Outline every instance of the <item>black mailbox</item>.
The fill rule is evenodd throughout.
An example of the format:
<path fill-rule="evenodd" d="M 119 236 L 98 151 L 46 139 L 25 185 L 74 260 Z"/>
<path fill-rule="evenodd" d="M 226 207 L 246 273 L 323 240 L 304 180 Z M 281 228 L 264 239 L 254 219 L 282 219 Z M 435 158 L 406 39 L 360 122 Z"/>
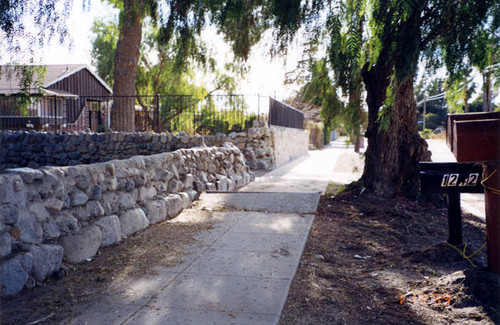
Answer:
<path fill-rule="evenodd" d="M 478 164 L 458 163 L 451 162 L 447 163 L 420 162 L 420 188 L 421 192 L 443 192 L 447 194 L 448 215 L 449 235 L 448 243 L 455 245 L 462 245 L 462 229 L 460 200 L 460 193 L 485 193 L 481 183 L 482 179 L 482 166 Z"/>
<path fill-rule="evenodd" d="M 482 166 L 478 164 L 459 163 L 449 162 L 444 163 L 424 162 L 420 162 L 420 188 L 422 192 L 448 192 L 471 193 L 483 193 L 484 190 L 481 184 L 482 176 Z"/>

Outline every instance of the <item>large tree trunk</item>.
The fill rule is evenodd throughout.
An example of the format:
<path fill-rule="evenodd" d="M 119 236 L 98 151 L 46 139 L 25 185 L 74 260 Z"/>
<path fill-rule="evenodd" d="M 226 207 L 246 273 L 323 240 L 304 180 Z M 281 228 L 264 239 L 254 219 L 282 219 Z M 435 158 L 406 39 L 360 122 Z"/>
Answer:
<path fill-rule="evenodd" d="M 133 132 L 135 128 L 135 92 L 136 75 L 140 51 L 139 49 L 142 35 L 142 22 L 144 14 L 144 0 L 124 0 L 120 25 L 120 37 L 117 44 L 114 65 L 114 84 L 113 93 L 115 97 L 113 104 L 111 118 L 111 128 L 116 131 L 122 131 Z"/>
<path fill-rule="evenodd" d="M 378 64 L 369 69 L 364 67 L 362 74 L 367 92 L 367 101 L 369 112 L 369 122 L 366 135 L 368 139 L 368 145 L 365 157 L 365 167 L 362 179 L 364 186 L 370 191 L 380 196 L 387 197 L 398 195 L 415 195 L 418 188 L 419 161 L 430 160 L 430 155 L 425 142 L 419 135 L 417 128 L 417 113 L 413 90 L 413 78 L 409 78 L 404 82 L 396 86 L 394 107 L 389 107 L 390 121 L 386 129 L 382 129 L 379 120 L 379 111 L 385 101 L 386 91 L 389 86 L 392 70 L 391 66 Z"/>

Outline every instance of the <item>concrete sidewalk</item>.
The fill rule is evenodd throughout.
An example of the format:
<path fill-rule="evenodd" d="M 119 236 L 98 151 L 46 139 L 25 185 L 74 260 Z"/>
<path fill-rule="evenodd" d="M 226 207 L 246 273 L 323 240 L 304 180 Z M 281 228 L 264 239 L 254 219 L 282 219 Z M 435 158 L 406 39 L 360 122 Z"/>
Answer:
<path fill-rule="evenodd" d="M 343 150 L 329 146 L 323 150 L 311 152 L 296 160 L 259 178 L 255 182 L 235 193 L 204 193 L 195 207 L 186 210 L 171 222 L 187 222 L 195 220 L 200 213 L 211 212 L 213 219 L 218 221 L 216 227 L 200 234 L 189 255 L 183 257 L 183 262 L 175 267 L 155 267 L 153 275 L 147 275 L 105 295 L 96 304 L 89 307 L 85 313 L 64 323 L 75 324 L 277 324 L 306 242 L 320 196 L 334 175 L 334 164 Z"/>

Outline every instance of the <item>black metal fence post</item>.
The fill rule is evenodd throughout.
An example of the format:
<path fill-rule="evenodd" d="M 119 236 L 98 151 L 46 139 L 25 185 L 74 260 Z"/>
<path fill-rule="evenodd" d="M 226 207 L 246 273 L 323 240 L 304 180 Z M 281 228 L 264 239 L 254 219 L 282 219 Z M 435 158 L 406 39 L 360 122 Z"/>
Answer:
<path fill-rule="evenodd" d="M 159 112 L 160 106 L 159 94 L 156 94 L 156 101 L 154 119 L 154 125 L 155 123 L 154 129 L 156 132 L 160 132 L 162 131 L 160 128 L 160 116 Z"/>

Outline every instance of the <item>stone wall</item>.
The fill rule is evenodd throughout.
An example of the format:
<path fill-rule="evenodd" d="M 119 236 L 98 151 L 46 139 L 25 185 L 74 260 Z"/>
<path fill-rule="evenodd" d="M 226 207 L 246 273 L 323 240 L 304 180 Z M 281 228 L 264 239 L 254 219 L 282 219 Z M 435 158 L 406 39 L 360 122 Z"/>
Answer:
<path fill-rule="evenodd" d="M 23 131 L 19 132 L 5 131 L 0 133 L 0 163 L 3 169 L 23 167 L 37 168 L 43 166 L 69 166 L 109 161 L 115 159 L 126 159 L 139 155 L 149 155 L 174 151 L 178 149 L 195 147 L 203 145 L 203 137 L 199 135 L 190 136 L 182 132 L 178 134 L 163 133 L 157 134 L 149 132 L 137 133 L 112 132 L 106 133 L 89 133 L 47 132 Z M 217 142 L 218 138 L 214 136 L 211 142 L 215 145 L 223 145 L 221 141 Z"/>
<path fill-rule="evenodd" d="M 0 176 L 0 286 L 2 295 L 14 295 L 25 287 L 32 287 L 59 269 L 63 258 L 71 263 L 78 263 L 94 256 L 100 247 L 111 245 L 151 224 L 159 222 L 178 213 L 192 201 L 199 191 L 208 190 L 230 191 L 247 184 L 252 176 L 241 151 L 228 142 L 222 147 L 213 147 L 182 149 L 172 152 L 93 164 L 62 167 L 44 167 L 39 169 L 23 168 L 11 169 Z"/>
<path fill-rule="evenodd" d="M 258 169 L 269 170 L 281 165 L 298 156 L 307 152 L 307 147 L 303 146 L 304 131 L 289 128 L 277 127 L 267 127 L 266 122 L 256 120 L 253 127 L 246 132 L 211 135 L 188 135 L 183 132 L 177 134 L 165 133 L 158 134 L 149 132 L 137 133 L 110 132 L 106 133 L 28 132 L 14 132 L 8 131 L 0 132 L 0 170 L 4 169 L 24 167 L 37 168 L 44 166 L 73 166 L 77 165 L 104 162 L 116 159 L 126 159 L 139 155 L 150 155 L 201 146 L 223 146 L 225 142 L 231 142 L 244 153 L 247 163 L 252 169 Z"/>

